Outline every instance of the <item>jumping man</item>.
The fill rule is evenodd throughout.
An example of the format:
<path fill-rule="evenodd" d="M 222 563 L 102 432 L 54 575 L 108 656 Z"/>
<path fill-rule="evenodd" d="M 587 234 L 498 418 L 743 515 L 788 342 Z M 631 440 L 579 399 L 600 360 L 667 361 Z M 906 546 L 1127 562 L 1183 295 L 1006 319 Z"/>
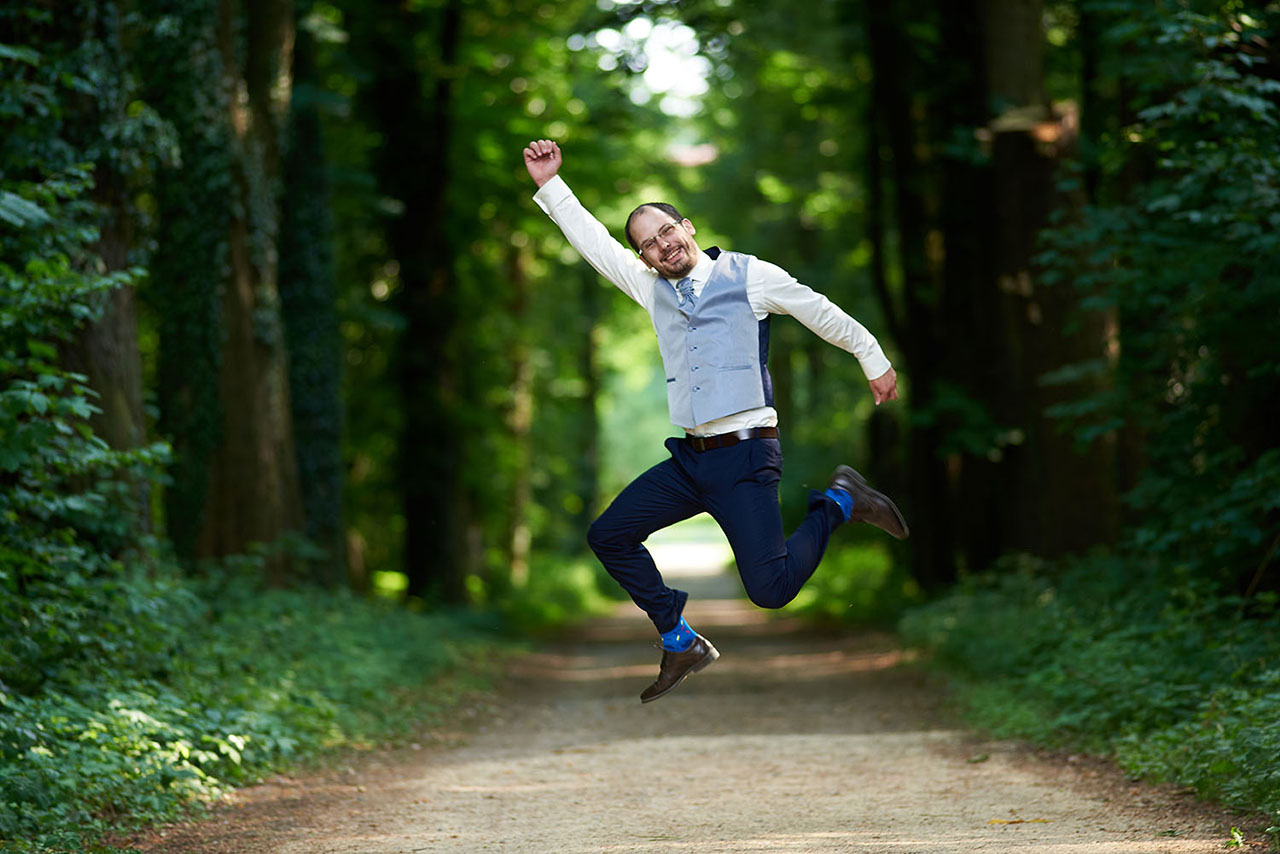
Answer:
<path fill-rule="evenodd" d="M 625 234 L 635 254 L 610 237 L 606 228 L 587 211 L 558 174 L 563 158 L 556 142 L 538 139 L 523 150 L 525 164 L 538 189 L 533 198 L 588 263 L 650 314 L 665 370 L 670 419 L 686 433 L 664 443 L 671 456 L 634 479 L 590 527 L 587 541 L 606 569 L 656 625 L 663 649 L 659 676 L 640 696 L 642 703 L 655 700 L 719 658 L 718 650 L 683 619 L 687 593 L 667 587 L 643 543 L 651 533 L 705 511 L 721 526 L 732 549 L 748 597 L 761 608 L 780 608 L 792 600 L 816 569 L 834 529 L 845 522 L 867 522 L 902 540 L 909 531 L 897 506 L 846 465 L 837 466 L 824 492 L 811 491 L 808 514 L 789 538 L 784 537 L 778 497 L 782 458 L 767 362 L 770 314 L 791 315 L 826 341 L 855 355 L 866 375 L 876 405 L 897 398 L 896 374 L 875 338 L 863 326 L 824 297 L 771 263 L 741 253 L 699 248 L 693 224 L 668 203 L 639 205 L 626 221 Z"/>

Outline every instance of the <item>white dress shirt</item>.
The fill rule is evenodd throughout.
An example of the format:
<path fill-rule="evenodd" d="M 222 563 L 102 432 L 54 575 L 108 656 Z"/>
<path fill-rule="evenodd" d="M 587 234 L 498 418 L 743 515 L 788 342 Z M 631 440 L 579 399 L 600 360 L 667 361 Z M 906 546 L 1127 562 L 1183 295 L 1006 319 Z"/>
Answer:
<path fill-rule="evenodd" d="M 746 287 L 748 300 L 757 321 L 771 314 L 791 315 L 825 341 L 855 355 L 869 381 L 883 375 L 892 367 L 873 334 L 824 296 L 798 281 L 780 267 L 749 255 Z M 545 183 L 534 196 L 535 202 L 560 228 L 570 243 L 591 266 L 653 316 L 653 291 L 659 276 L 628 248 L 612 238 L 605 227 L 580 203 L 563 179 L 557 175 Z M 777 426 L 777 412 L 770 406 L 740 412 L 701 424 L 689 431 L 690 435 L 707 436 L 753 427 Z M 700 296 L 715 262 L 703 252 L 690 274 L 696 296 Z M 663 279 L 673 290 L 676 283 Z"/>

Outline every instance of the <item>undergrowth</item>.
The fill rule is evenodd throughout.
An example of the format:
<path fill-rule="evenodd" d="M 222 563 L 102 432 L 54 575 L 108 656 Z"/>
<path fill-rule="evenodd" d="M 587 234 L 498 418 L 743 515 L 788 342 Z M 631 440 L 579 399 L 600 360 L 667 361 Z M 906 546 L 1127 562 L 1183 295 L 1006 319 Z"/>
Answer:
<path fill-rule="evenodd" d="M 1006 560 L 994 573 L 968 579 L 944 599 L 910 611 L 900 625 L 907 642 L 927 649 L 956 682 L 973 721 L 996 736 L 1026 738 L 1040 745 L 1081 749 L 1112 755 L 1133 775 L 1194 787 L 1197 793 L 1243 811 L 1271 815 L 1274 835 L 1280 822 L 1280 613 L 1274 593 L 1248 599 L 1223 595 L 1189 573 L 1139 561 L 1100 556 L 1055 567 L 1026 557 Z"/>
<path fill-rule="evenodd" d="M 175 819 L 229 788 L 341 748 L 357 748 L 407 737 L 485 683 L 493 675 L 495 642 L 475 614 L 424 615 L 349 595 L 310 590 L 264 592 L 246 583 L 223 584 L 214 595 L 187 581 L 139 577 L 118 588 L 128 592 L 120 610 L 147 608 L 134 619 L 144 629 L 113 638 L 109 617 L 81 627 L 108 648 L 50 665 L 39 690 L 21 694 L 0 684 L 0 846 L 5 852 L 106 851 L 99 841 L 104 834 Z M 132 647 L 124 658 L 113 643 Z"/>

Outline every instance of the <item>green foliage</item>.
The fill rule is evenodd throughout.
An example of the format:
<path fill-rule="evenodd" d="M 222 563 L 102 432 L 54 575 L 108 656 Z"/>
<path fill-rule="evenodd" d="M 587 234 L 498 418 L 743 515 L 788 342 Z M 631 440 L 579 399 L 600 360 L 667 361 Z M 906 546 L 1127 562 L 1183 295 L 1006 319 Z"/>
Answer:
<path fill-rule="evenodd" d="M 134 145 L 163 149 L 164 131 L 144 105 L 129 108 L 134 122 L 109 126 L 121 144 L 91 164 L 79 99 L 110 77 L 94 65 L 104 49 L 72 27 L 69 35 L 40 29 L 51 23 L 32 11 L 29 21 L 48 50 L 0 46 L 0 110 L 16 127 L 0 143 L 0 407 L 0 848 L 82 851 L 106 828 L 174 817 L 189 803 L 320 750 L 394 737 L 418 725 L 466 682 L 439 683 L 439 675 L 455 669 L 484 673 L 483 662 L 471 655 L 473 619 L 414 615 L 342 596 L 280 591 L 265 594 L 226 567 L 207 573 L 218 585 L 205 589 L 181 580 L 161 545 L 148 538 L 133 483 L 158 479 L 168 456 L 163 445 L 113 452 L 87 424 L 99 404 L 85 377 L 62 368 L 58 351 L 98 316 L 110 290 L 139 284 L 141 269 L 107 273 L 95 250 L 101 209 L 90 198 L 106 165 L 148 160 Z M 260 576 L 261 561 L 242 561 L 243 577 Z M 175 21 L 160 19 L 156 37 L 180 39 L 163 31 Z"/>
<path fill-rule="evenodd" d="M 819 569 L 785 610 L 821 621 L 864 624 L 895 621 L 905 608 L 919 602 L 920 593 L 918 586 L 892 558 L 887 548 L 880 544 L 833 542 Z"/>
<path fill-rule="evenodd" d="M 1280 615 L 1275 592 L 1235 596 L 1275 587 L 1274 546 L 1280 539 L 1280 451 L 1271 413 L 1280 401 L 1280 359 L 1272 341 L 1280 311 L 1280 231 L 1280 89 L 1267 46 L 1275 31 L 1274 7 L 1245 14 L 1237 4 L 1197 2 L 1167 6 L 1109 1 L 1080 3 L 1099 40 L 1099 79 L 1084 82 L 1098 97 L 1085 107 L 1113 113 L 1085 117 L 1097 136 L 1083 140 L 1086 160 L 1064 180 L 1062 190 L 1074 193 L 1088 180 L 1096 193 L 1083 213 L 1046 233 L 1046 281 L 1071 281 L 1083 291 L 1087 306 L 1115 320 L 1115 353 L 1063 369 L 1046 382 L 1107 376 L 1103 391 L 1055 407 L 1055 414 L 1075 425 L 1083 444 L 1120 434 L 1136 473 L 1128 499 L 1135 520 L 1117 552 L 1050 567 L 1027 558 L 1008 561 L 904 619 L 903 632 L 960 675 L 967 701 L 977 721 L 999 734 L 1113 753 L 1132 773 L 1189 785 L 1232 806 L 1274 814 L 1280 805 L 1280 689 Z"/>
<path fill-rule="evenodd" d="M 132 625 L 119 625 L 76 661 L 50 662 L 50 683 L 37 694 L 0 689 L 0 842 L 26 840 L 40 850 L 80 849 L 105 830 L 176 818 L 193 804 L 324 751 L 406 737 L 488 678 L 495 660 L 490 649 L 481 655 L 477 619 L 458 616 L 427 617 L 345 595 L 310 591 L 262 591 L 246 581 L 223 582 L 217 591 L 197 589 L 163 572 L 151 580 L 132 578 L 128 586 Z M 252 560 L 244 567 L 256 575 L 261 569 Z"/>
<path fill-rule="evenodd" d="M 595 559 L 540 553 L 534 556 L 527 584 L 517 589 L 487 591 L 496 601 L 505 626 L 508 630 L 522 634 L 555 630 L 582 618 L 604 613 L 624 595 Z"/>
<path fill-rule="evenodd" d="M 77 75 L 75 60 L 25 49 L 8 51 L 0 94 L 0 110 L 23 120 L 0 150 L 0 190 L 24 216 L 0 233 L 0 381 L 0 690 L 38 691 L 53 677 L 54 668 L 83 668 L 90 661 L 137 666 L 150 653 L 126 640 L 134 630 L 144 632 L 152 616 L 141 593 L 128 589 L 122 557 L 139 549 L 137 518 L 142 511 L 126 483 L 155 477 L 166 454 L 162 445 L 115 452 L 91 432 L 87 422 L 98 402 L 85 377 L 60 366 L 58 349 L 98 316 L 105 292 L 134 284 L 142 273 L 135 269 L 106 274 L 92 251 L 99 211 L 88 199 L 94 185 L 92 167 L 75 159 L 83 153 L 67 139 L 63 111 L 70 94 L 93 90 L 91 79 Z"/>
<path fill-rule="evenodd" d="M 1228 804 L 1248 809 L 1263 808 L 1274 812 L 1280 801 L 1280 771 L 1274 758 L 1280 753 L 1280 672 L 1271 661 L 1272 668 L 1211 691 L 1192 717 L 1142 737 L 1129 736 L 1115 746 L 1121 763 L 1136 774 L 1192 785 L 1200 795 L 1215 797 Z"/>
<path fill-rule="evenodd" d="M 959 679 L 975 721 L 1002 737 L 1027 737 L 1041 743 L 1115 753 L 1125 767 L 1136 774 L 1195 786 L 1199 792 L 1243 809 L 1270 811 L 1280 808 L 1280 781 L 1274 759 L 1280 749 L 1280 696 L 1276 671 L 1280 660 L 1280 615 L 1274 594 L 1250 601 L 1220 596 L 1186 567 L 1171 569 L 1154 560 L 1094 556 L 1056 568 L 1029 558 L 1010 559 L 990 575 L 968 579 L 948 598 L 910 612 L 900 626 L 909 642 L 932 651 Z"/>
<path fill-rule="evenodd" d="M 1101 43 L 1115 64 L 1102 70 L 1134 91 L 1128 122 L 1111 128 L 1096 142 L 1099 197 L 1079 221 L 1049 231 L 1042 261 L 1085 291 L 1090 308 L 1107 312 L 1118 322 L 1118 356 L 1112 364 L 1112 384 L 1105 392 L 1057 407 L 1057 414 L 1081 424 L 1085 440 L 1105 435 L 1119 425 L 1142 442 L 1142 471 L 1128 500 L 1144 520 L 1132 534 L 1137 545 L 1170 561 L 1189 562 L 1201 574 L 1244 587 L 1269 544 L 1280 536 L 1280 447 L 1271 414 L 1280 403 L 1280 358 L 1272 341 L 1280 310 L 1280 163 L 1280 82 L 1274 79 L 1274 58 L 1258 50 L 1274 33 L 1275 21 L 1243 14 L 1229 4 L 1194 3 L 1165 8 L 1141 3 L 1091 3 L 1084 6 L 1106 23 Z"/>

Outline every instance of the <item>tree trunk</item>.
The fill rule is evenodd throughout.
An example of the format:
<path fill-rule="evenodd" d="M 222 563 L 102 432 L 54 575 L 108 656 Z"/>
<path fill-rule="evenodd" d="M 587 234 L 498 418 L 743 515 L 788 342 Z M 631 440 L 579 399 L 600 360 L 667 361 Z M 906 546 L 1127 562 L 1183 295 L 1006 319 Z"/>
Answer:
<path fill-rule="evenodd" d="M 880 183 L 887 182 L 893 192 L 877 196 L 893 211 L 885 220 L 895 226 L 902 281 L 901 311 L 897 310 L 886 289 L 881 294 L 883 307 L 892 327 L 903 332 L 899 342 L 905 354 L 905 377 L 910 384 L 912 410 L 927 411 L 934 405 L 942 349 L 936 314 L 940 282 L 939 253 L 929 251 L 932 228 L 928 213 L 930 202 L 926 195 L 925 144 L 913 113 L 915 102 L 911 84 L 914 56 L 904 31 L 903 10 L 891 4 L 869 3 L 867 7 L 867 32 L 873 68 L 872 120 L 884 145 L 873 153 L 868 180 L 877 195 Z M 949 489 L 945 461 L 940 457 L 941 433 L 936 420 L 914 419 L 908 437 L 909 490 L 904 510 L 912 529 L 914 578 L 927 590 L 937 590 L 953 581 L 956 575 L 948 501 Z M 887 254 L 882 253 L 881 262 L 887 267 L 873 274 L 875 281 L 885 282 L 889 280 Z M 887 175 L 881 167 L 887 154 L 890 163 Z"/>
<path fill-rule="evenodd" d="M 967 447 L 954 434 L 970 434 L 1004 424 L 999 413 L 1007 406 L 1009 361 L 1008 343 L 992 264 L 996 211 L 991 189 L 993 166 L 980 152 L 978 135 L 988 120 L 989 100 L 985 78 L 982 21 L 976 0 L 957 0 L 942 6 L 942 40 L 947 65 L 954 69 L 936 97 L 934 134 L 940 139 L 963 139 L 971 149 L 968 156 L 943 157 L 938 167 L 942 188 L 941 228 L 945 250 L 944 267 L 945 286 L 941 306 L 946 339 L 942 373 L 950 391 L 978 407 L 947 412 L 947 429 L 953 434 L 948 459 L 957 558 L 964 570 L 984 570 L 1000 554 L 1009 524 L 1001 490 L 999 462 L 990 457 L 1000 451 Z"/>
<path fill-rule="evenodd" d="M 222 299 L 223 342 L 219 384 L 223 413 L 223 436 L 212 460 L 208 509 L 197 547 L 204 556 L 242 553 L 253 543 L 275 543 L 283 534 L 300 531 L 303 523 L 291 423 L 284 336 L 281 324 L 276 262 L 279 237 L 280 159 L 283 122 L 287 115 L 293 35 L 292 6 L 288 0 L 265 0 L 245 7 L 244 67 L 240 67 L 235 0 L 220 0 L 218 36 L 234 148 L 229 247 L 230 273 Z M 282 555 L 268 561 L 268 580 L 277 583 L 284 581 L 289 563 Z"/>
<path fill-rule="evenodd" d="M 216 39 L 217 0 L 139 0 L 139 13 L 144 20 L 166 22 L 143 30 L 135 55 L 146 101 L 172 125 L 182 160 L 159 170 L 156 180 L 155 248 L 142 294 L 155 317 L 158 329 L 157 386 L 160 432 L 172 445 L 171 483 L 164 490 L 164 526 L 179 557 L 190 562 L 198 557 L 197 541 L 207 518 L 211 459 L 222 438 L 222 401 L 218 392 L 221 352 L 221 306 L 228 235 L 231 141 L 226 111 L 222 67 Z"/>
<path fill-rule="evenodd" d="M 90 427 L 113 449 L 124 450 L 138 448 L 146 443 L 147 433 L 143 403 L 142 363 L 138 343 L 137 293 L 133 287 L 119 287 L 102 296 L 106 304 L 100 321 L 84 328 L 64 353 L 67 368 L 88 376 L 88 384 L 99 396 L 97 403 L 101 411 L 91 416 Z M 94 251 L 103 261 L 108 272 L 129 267 L 127 255 L 132 245 L 125 229 L 120 226 L 128 213 L 122 199 L 102 201 L 113 220 L 104 225 Z M 139 533 L 149 533 L 153 527 L 150 503 L 150 485 L 146 480 L 130 478 L 129 484 L 134 503 L 132 510 Z M 99 191 L 106 185 L 98 183 Z"/>
<path fill-rule="evenodd" d="M 71 369 L 89 376 L 89 385 L 99 394 L 100 411 L 89 419 L 95 433 L 116 449 L 138 448 L 146 439 L 142 387 L 142 369 L 138 340 L 137 294 L 133 288 L 118 288 L 105 295 L 104 314 L 99 322 L 85 328 L 67 354 Z M 125 178 L 115 172 L 113 160 L 104 157 L 96 164 L 94 180 L 94 201 L 103 211 L 98 240 L 92 249 L 109 273 L 130 267 L 130 252 L 135 249 L 134 218 L 136 214 L 123 187 Z M 125 60 L 121 49 L 120 12 L 115 3 L 101 3 L 94 9 L 77 10 L 77 14 L 55 21 L 55 26 L 67 28 L 67 35 L 78 40 L 96 39 L 106 67 L 102 70 L 118 77 L 125 75 Z M 112 88 L 119 101 L 100 103 L 88 95 L 71 109 L 78 121 L 67 123 L 78 147 L 90 148 L 99 145 L 102 126 L 113 122 L 125 112 L 130 91 Z M 112 155 L 118 157 L 125 153 L 113 151 Z"/>
<path fill-rule="evenodd" d="M 1044 414 L 1047 407 L 1067 396 L 1063 387 L 1046 387 L 1039 379 L 1048 371 L 1103 352 L 1102 332 L 1096 319 L 1073 334 L 1067 330 L 1077 321 L 1078 295 L 1066 288 L 1049 289 L 1038 283 L 1033 258 L 1056 197 L 1054 182 L 1062 126 L 1051 110 L 1044 91 L 1042 12 L 1041 0 L 984 0 L 982 7 L 989 102 L 1004 106 L 991 122 L 991 194 L 994 218 L 990 252 L 996 289 L 989 313 L 997 325 L 991 337 L 1007 342 L 1003 383 L 978 386 L 998 423 L 1019 430 L 996 465 L 1000 470 L 995 498 L 1006 531 L 1001 547 L 1053 555 L 1079 550 L 1109 538 L 1117 516 L 1111 461 L 1106 453 L 1078 454 L 1072 439 Z"/>
<path fill-rule="evenodd" d="M 313 39 L 308 33 L 299 33 L 294 58 L 294 96 L 291 102 L 289 143 L 285 156 L 280 251 L 280 292 L 288 354 L 290 399 L 300 487 L 308 538 L 326 553 L 312 564 L 311 575 L 316 582 L 329 587 L 347 585 L 345 537 L 343 527 L 342 395 L 342 347 L 337 310 L 338 292 L 333 253 L 333 228 L 327 158 L 322 137 Z"/>
<path fill-rule="evenodd" d="M 400 208 L 386 223 L 388 249 L 399 263 L 401 288 L 394 303 L 406 321 L 396 361 L 403 412 L 399 473 L 405 520 L 404 570 L 408 578 L 407 596 L 456 603 L 466 601 L 465 488 L 462 475 L 461 395 L 456 343 L 463 323 L 454 269 L 455 248 L 446 214 L 452 134 L 453 69 L 461 37 L 461 7 L 458 0 L 448 0 L 439 11 L 413 11 L 399 4 L 383 4 L 372 19 L 353 21 L 353 27 L 369 28 L 358 41 L 366 46 L 371 82 L 364 103 L 383 142 L 374 159 L 380 190 Z M 418 51 L 425 28 L 434 49 L 429 74 Z"/>
<path fill-rule="evenodd" d="M 577 265 L 583 309 L 582 345 L 579 353 L 581 374 L 584 378 L 585 385 L 580 411 L 582 444 L 581 453 L 571 456 L 577 464 L 575 481 L 581 501 L 580 510 L 574 514 L 577 521 L 574 530 L 581 533 L 566 551 L 572 553 L 581 550 L 585 544 L 585 534 L 590 523 L 603 508 L 598 507 L 599 494 L 600 438 L 599 400 L 602 385 L 598 346 L 601 296 L 598 281 L 593 270 L 584 265 Z"/>

